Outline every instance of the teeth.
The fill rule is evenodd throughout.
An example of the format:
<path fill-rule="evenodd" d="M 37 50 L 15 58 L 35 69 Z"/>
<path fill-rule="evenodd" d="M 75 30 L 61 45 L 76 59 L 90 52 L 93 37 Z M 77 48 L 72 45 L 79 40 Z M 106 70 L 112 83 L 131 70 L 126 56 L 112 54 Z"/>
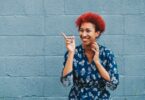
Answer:
<path fill-rule="evenodd" d="M 87 38 L 81 38 L 84 39 L 89 39 Z"/>

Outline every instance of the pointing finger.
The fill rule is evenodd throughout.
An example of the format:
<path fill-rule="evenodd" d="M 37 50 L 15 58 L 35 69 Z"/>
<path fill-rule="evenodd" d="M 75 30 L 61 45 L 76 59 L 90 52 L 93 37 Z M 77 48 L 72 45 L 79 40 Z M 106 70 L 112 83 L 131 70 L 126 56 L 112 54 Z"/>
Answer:
<path fill-rule="evenodd" d="M 61 33 L 66 40 L 67 36 L 64 34 L 66 33 L 61 32 L 63 33 Z"/>

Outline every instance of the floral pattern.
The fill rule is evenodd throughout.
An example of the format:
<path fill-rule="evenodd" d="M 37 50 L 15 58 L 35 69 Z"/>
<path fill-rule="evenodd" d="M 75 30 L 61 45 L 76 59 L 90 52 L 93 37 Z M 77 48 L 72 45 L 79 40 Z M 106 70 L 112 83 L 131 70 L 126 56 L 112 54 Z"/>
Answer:
<path fill-rule="evenodd" d="M 61 81 L 64 86 L 70 86 L 72 83 L 72 87 L 69 94 L 69 100 L 110 100 L 110 93 L 108 89 L 112 90 L 116 89 L 118 84 L 119 84 L 119 76 L 117 68 L 117 64 L 115 60 L 115 58 L 113 52 L 105 47 L 106 46 L 99 45 L 99 56 L 100 62 L 102 65 L 108 72 L 111 78 L 111 81 L 107 81 L 102 78 L 99 73 L 96 66 L 94 61 L 91 62 L 93 63 L 89 63 L 87 58 L 84 53 L 84 49 L 83 49 L 82 45 L 80 45 L 76 47 L 75 53 L 73 61 L 73 71 L 69 73 L 66 76 L 62 77 L 61 75 Z M 64 57 L 64 61 L 63 65 L 65 66 L 65 65 L 67 58 L 68 53 L 67 51 Z"/>

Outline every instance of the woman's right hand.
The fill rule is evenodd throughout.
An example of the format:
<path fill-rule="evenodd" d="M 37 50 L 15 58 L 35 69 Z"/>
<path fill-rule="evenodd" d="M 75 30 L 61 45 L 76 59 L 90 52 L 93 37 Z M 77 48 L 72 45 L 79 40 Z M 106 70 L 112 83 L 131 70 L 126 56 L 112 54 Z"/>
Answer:
<path fill-rule="evenodd" d="M 64 37 L 66 45 L 66 47 L 68 51 L 69 52 L 74 53 L 75 51 L 75 37 L 73 36 L 66 36 L 65 33 L 62 33 L 62 34 Z"/>

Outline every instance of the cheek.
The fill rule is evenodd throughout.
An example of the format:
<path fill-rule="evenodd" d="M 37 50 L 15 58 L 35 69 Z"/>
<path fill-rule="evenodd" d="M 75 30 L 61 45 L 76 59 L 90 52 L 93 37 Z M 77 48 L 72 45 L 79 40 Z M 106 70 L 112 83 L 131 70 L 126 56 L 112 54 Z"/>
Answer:
<path fill-rule="evenodd" d="M 89 36 L 91 41 L 96 41 L 96 36 L 95 35 L 91 35 Z"/>
<path fill-rule="evenodd" d="M 82 34 L 80 32 L 79 34 L 80 38 L 82 38 Z"/>

